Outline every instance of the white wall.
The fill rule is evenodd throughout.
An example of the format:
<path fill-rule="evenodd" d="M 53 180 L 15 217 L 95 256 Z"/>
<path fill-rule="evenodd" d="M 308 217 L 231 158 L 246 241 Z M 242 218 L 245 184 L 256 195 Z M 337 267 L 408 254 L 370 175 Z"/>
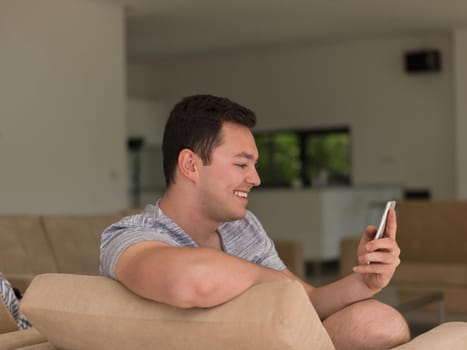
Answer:
<path fill-rule="evenodd" d="M 137 69 L 151 75 L 154 84 L 146 94 L 172 105 L 184 95 L 199 93 L 210 93 L 226 96 L 250 107 L 258 113 L 258 129 L 270 129 L 300 127 L 323 127 L 349 125 L 353 133 L 352 155 L 353 167 L 353 179 L 355 184 L 400 184 L 408 187 L 431 188 L 434 198 L 447 199 L 456 197 L 455 173 L 452 65 L 452 40 L 450 34 L 398 37 L 322 45 L 289 46 L 175 58 L 161 59 L 145 66 L 144 70 L 139 63 Z M 443 71 L 435 74 L 409 75 L 403 71 L 403 55 L 405 51 L 420 48 L 435 48 L 441 51 L 443 63 Z"/>
<path fill-rule="evenodd" d="M 74 0 L 1 0 L 0 5 L 0 175 L 0 213 L 85 213 L 111 211 L 126 207 L 125 99 L 124 21 L 122 7 L 105 2 Z"/>
<path fill-rule="evenodd" d="M 127 102 L 126 121 L 127 137 L 139 137 L 144 139 L 146 144 L 158 146 L 162 145 L 163 132 L 168 114 L 170 111 L 168 106 L 155 100 L 138 98 L 129 98 Z"/>

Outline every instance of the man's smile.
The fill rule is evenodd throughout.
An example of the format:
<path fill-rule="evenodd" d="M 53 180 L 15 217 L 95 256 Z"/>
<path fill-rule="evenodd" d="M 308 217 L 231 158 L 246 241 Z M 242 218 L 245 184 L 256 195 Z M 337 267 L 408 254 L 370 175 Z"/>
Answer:
<path fill-rule="evenodd" d="M 234 191 L 235 195 L 242 198 L 248 198 L 248 194 L 247 192 L 239 191 Z"/>

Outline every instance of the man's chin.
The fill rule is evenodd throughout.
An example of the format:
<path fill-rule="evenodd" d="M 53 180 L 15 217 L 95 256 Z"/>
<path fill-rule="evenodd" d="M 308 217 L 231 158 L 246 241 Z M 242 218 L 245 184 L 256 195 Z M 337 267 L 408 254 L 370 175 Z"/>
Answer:
<path fill-rule="evenodd" d="M 244 219 L 246 215 L 246 208 L 244 208 L 244 209 L 240 211 L 236 211 L 236 212 L 231 214 L 230 217 L 225 221 L 234 221 Z"/>

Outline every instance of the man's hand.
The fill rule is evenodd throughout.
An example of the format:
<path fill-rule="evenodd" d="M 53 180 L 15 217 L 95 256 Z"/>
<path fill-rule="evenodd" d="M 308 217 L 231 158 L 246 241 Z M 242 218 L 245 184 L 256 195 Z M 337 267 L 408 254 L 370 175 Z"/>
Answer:
<path fill-rule="evenodd" d="M 373 226 L 368 226 L 364 234 L 361 239 L 357 252 L 359 265 L 353 268 L 354 272 L 361 274 L 363 281 L 369 289 L 376 293 L 386 286 L 390 281 L 397 267 L 400 263 L 399 254 L 400 256 L 400 249 L 396 241 L 397 224 L 395 211 L 391 209 L 388 214 L 384 237 L 380 239 L 373 240 L 377 228 Z"/>

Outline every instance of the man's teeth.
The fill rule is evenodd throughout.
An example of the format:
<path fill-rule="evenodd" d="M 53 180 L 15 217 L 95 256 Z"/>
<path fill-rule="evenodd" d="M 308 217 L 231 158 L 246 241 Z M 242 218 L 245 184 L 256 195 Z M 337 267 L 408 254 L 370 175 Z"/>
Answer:
<path fill-rule="evenodd" d="M 244 192 L 235 191 L 235 194 L 240 197 L 244 198 L 248 198 L 248 193 Z"/>

